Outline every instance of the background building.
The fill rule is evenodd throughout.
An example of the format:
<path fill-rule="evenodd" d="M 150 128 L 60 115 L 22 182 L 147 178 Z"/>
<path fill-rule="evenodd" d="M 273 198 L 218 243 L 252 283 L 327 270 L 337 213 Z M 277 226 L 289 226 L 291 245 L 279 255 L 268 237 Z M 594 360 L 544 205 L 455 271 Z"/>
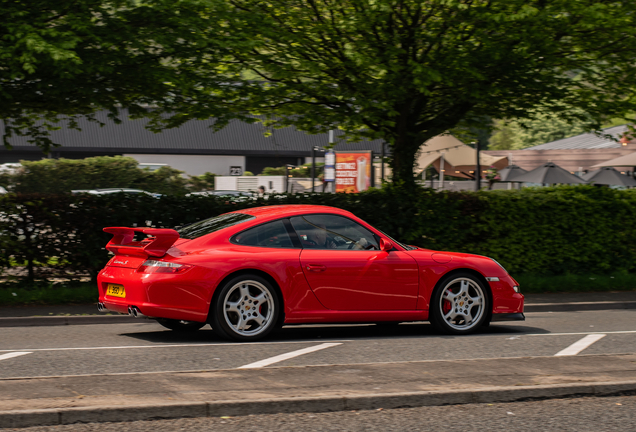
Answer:
<path fill-rule="evenodd" d="M 507 156 L 511 163 L 529 171 L 538 167 L 548 162 L 552 162 L 561 167 L 571 172 L 594 170 L 593 166 L 611 159 L 631 153 L 636 152 L 636 140 L 622 139 L 625 133 L 629 131 L 627 124 L 615 127 L 604 129 L 602 134 L 586 133 L 519 150 L 490 150 L 482 152 L 492 156 Z M 602 135 L 613 136 L 615 140 L 608 138 Z"/>
<path fill-rule="evenodd" d="M 44 155 L 40 149 L 27 141 L 27 137 L 13 137 L 9 140 L 13 146 L 12 151 L 0 146 L 0 163 L 17 162 L 21 160 L 38 160 L 44 157 L 78 159 L 95 156 L 113 156 L 118 155 L 131 156 L 146 166 L 167 164 L 192 176 L 210 172 L 220 175 L 230 175 L 233 168 L 240 167 L 241 171 L 250 171 L 257 175 L 266 167 L 278 167 L 286 164 L 301 165 L 311 160 L 311 151 L 314 146 L 321 147 L 328 145 L 328 133 L 311 135 L 291 127 L 280 129 L 269 129 L 258 123 L 251 124 L 236 120 L 217 133 L 211 127 L 213 120 L 191 121 L 178 128 L 155 133 L 145 129 L 148 119 L 129 120 L 126 111 L 121 112 L 122 123 L 117 125 L 102 112 L 95 115 L 105 126 L 85 120 L 79 120 L 81 131 L 70 129 L 63 126 L 60 130 L 51 132 L 51 139 L 62 146 L 51 149 L 50 155 Z M 352 143 L 338 142 L 342 132 L 335 131 L 336 150 L 371 150 L 379 155 L 383 141 L 379 140 Z M 320 152 L 317 161 L 322 161 Z M 267 138 L 265 132 L 271 132 Z"/>

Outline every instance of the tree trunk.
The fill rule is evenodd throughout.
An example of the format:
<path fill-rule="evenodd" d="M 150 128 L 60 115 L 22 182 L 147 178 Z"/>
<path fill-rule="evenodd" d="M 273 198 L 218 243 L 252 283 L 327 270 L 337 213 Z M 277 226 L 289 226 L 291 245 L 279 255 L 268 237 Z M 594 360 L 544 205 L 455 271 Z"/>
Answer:
<path fill-rule="evenodd" d="M 28 274 L 27 279 L 29 283 L 33 283 L 35 278 L 34 275 L 34 268 L 33 259 L 29 258 L 27 261 L 27 266 Z"/>
<path fill-rule="evenodd" d="M 412 189 L 416 187 L 416 178 L 414 174 L 414 169 L 417 155 L 421 146 L 429 139 L 438 134 L 435 133 L 405 133 L 397 137 L 390 143 L 392 152 L 389 164 L 392 170 L 392 182 L 403 185 L 406 189 Z"/>

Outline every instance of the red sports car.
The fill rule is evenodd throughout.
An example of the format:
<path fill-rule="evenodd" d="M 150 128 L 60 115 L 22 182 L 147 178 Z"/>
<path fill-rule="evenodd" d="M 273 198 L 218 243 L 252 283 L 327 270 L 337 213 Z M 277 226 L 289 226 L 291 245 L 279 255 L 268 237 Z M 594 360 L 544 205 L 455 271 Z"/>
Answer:
<path fill-rule="evenodd" d="M 210 218 L 178 229 L 130 228 L 117 227 L 105 228 L 113 237 L 106 247 L 115 254 L 98 276 L 100 309 L 156 319 L 161 325 L 174 330 L 196 330 L 209 323 L 220 337 L 241 341 L 258 340 L 283 324 L 328 323 L 391 323 L 429 320 L 441 333 L 468 334 L 495 320 L 523 320 L 524 298 L 516 281 L 492 258 L 470 254 L 434 251 L 401 244 L 347 211 L 332 207 L 308 205 L 283 205 L 245 209 Z M 135 242 L 135 233 L 143 233 L 149 237 Z"/>

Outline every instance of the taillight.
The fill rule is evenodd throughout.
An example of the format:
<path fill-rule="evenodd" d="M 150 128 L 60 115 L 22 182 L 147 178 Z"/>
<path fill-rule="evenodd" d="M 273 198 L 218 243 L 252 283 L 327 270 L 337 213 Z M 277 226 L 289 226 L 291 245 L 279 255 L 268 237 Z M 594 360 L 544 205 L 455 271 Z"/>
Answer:
<path fill-rule="evenodd" d="M 151 273 L 166 273 L 171 274 L 184 273 L 192 267 L 191 265 L 181 264 L 171 262 L 152 260 L 146 260 L 137 270 L 137 272 L 150 274 Z"/>

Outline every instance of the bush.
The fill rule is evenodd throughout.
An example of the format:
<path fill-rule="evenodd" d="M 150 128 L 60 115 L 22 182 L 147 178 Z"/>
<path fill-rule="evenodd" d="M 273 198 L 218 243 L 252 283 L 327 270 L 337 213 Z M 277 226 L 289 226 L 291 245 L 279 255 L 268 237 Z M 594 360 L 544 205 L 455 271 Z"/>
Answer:
<path fill-rule="evenodd" d="M 310 163 L 299 166 L 296 166 L 290 170 L 292 177 L 297 178 L 307 178 L 311 177 L 311 163 Z M 267 167 L 263 169 L 261 175 L 271 176 L 288 175 L 286 165 L 281 167 Z M 316 177 L 323 174 L 324 169 L 324 163 L 316 163 L 315 172 Z"/>
<path fill-rule="evenodd" d="M 22 166 L 14 174 L 0 173 L 0 183 L 12 192 L 28 194 L 34 193 L 49 194 L 56 194 L 65 193 L 75 190 L 105 188 L 136 188 L 146 190 L 153 193 L 182 195 L 188 192 L 214 188 L 214 174 L 206 173 L 200 176 L 184 177 L 183 172 L 168 166 L 164 166 L 154 171 L 139 168 L 138 163 L 134 158 L 118 156 L 101 156 L 75 160 L 71 159 L 46 159 L 38 161 L 21 161 Z"/>
<path fill-rule="evenodd" d="M 159 200 L 148 196 L 128 195 L 84 196 L 29 194 L 8 195 L 0 198 L 0 228 L 4 234 L 0 241 L 0 265 L 9 266 L 11 262 L 30 263 L 33 276 L 39 269 L 36 263 L 51 263 L 53 257 L 57 257 L 57 268 L 66 271 L 88 271 L 94 277 L 108 259 L 104 246 L 111 236 L 101 230 L 107 226 L 141 226 L 172 227 L 190 223 L 226 212 L 254 206 L 281 204 L 321 204 L 347 209 L 399 241 L 425 248 L 475 253 L 495 258 L 514 275 L 532 274 L 547 275 L 592 274 L 607 274 L 611 272 L 634 272 L 636 265 L 636 191 L 624 191 L 586 186 L 529 189 L 472 193 L 437 192 L 430 189 L 409 192 L 388 185 L 381 190 L 374 189 L 358 194 L 279 194 L 263 199 L 234 202 L 212 196 L 163 196 Z"/>

